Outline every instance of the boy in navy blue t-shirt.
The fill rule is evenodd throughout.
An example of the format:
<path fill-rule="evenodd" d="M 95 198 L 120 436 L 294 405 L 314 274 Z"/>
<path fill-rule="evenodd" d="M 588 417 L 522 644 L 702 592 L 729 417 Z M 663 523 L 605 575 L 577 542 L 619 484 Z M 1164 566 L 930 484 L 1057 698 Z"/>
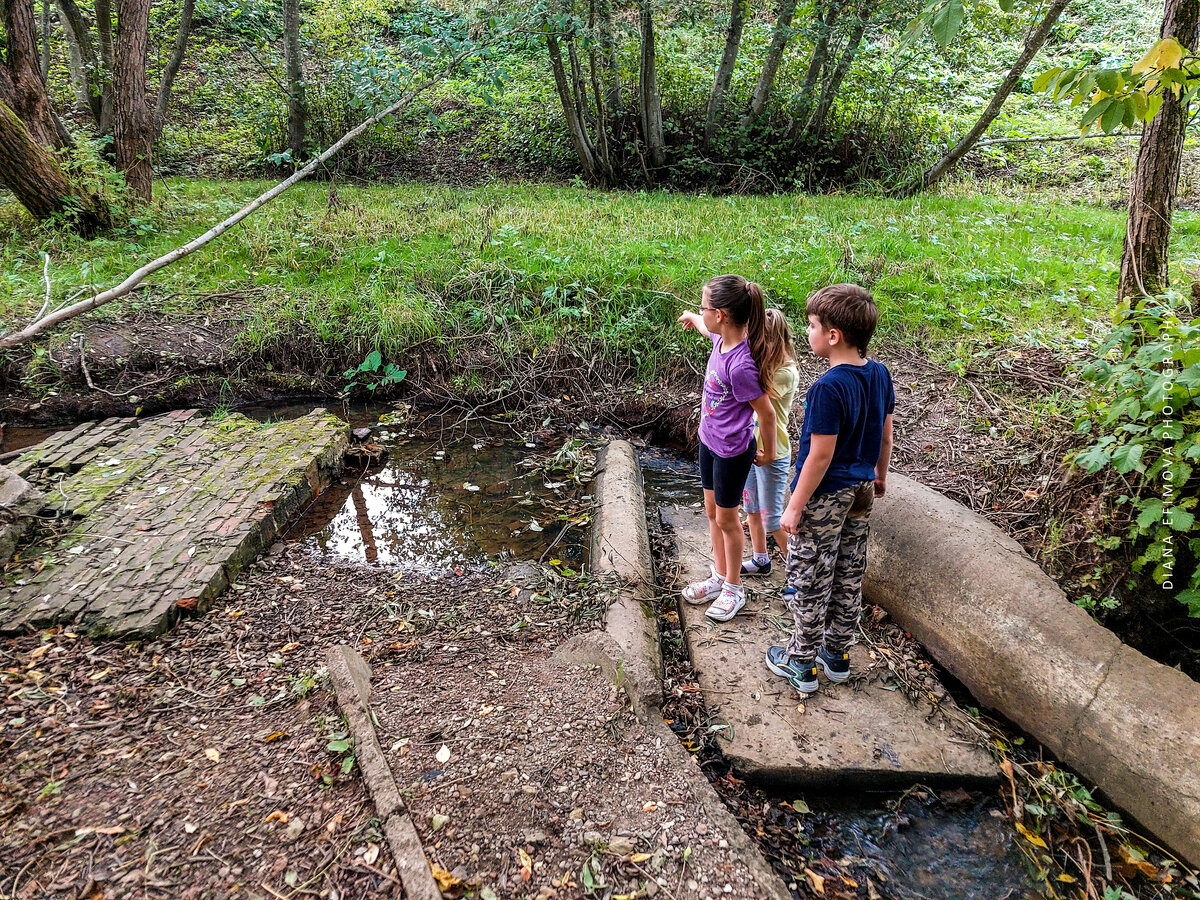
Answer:
<path fill-rule="evenodd" d="M 849 677 L 849 649 L 860 619 L 870 513 L 874 497 L 884 496 L 891 453 L 895 397 L 890 374 L 884 365 L 866 357 L 866 349 L 877 323 L 878 311 L 868 291 L 855 285 L 841 283 L 818 290 L 807 302 L 809 345 L 815 354 L 829 361 L 830 367 L 808 390 L 791 496 L 780 525 L 789 533 L 786 598 L 796 624 L 788 647 L 772 646 L 767 653 L 767 666 L 805 695 L 817 691 L 817 663 L 832 682 L 843 682 Z"/>

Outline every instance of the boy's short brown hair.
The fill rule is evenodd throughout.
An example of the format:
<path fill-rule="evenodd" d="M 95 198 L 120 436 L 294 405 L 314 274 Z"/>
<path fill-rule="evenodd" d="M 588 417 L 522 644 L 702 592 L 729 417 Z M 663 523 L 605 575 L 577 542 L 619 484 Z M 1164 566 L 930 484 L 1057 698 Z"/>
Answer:
<path fill-rule="evenodd" d="M 866 289 L 854 284 L 837 284 L 822 288 L 810 296 L 806 303 L 806 315 L 816 316 L 825 329 L 836 328 L 842 332 L 848 343 L 855 347 L 863 358 L 878 321 L 878 310 L 871 295 Z"/>

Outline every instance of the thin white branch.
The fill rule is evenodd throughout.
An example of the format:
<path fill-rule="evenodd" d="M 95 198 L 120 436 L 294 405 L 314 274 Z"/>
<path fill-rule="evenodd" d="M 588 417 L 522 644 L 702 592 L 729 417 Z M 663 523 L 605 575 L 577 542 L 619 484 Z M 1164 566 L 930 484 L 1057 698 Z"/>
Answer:
<path fill-rule="evenodd" d="M 49 276 L 50 255 L 45 251 L 43 254 L 44 261 L 43 272 L 43 276 L 45 283 L 45 298 L 41 309 L 38 314 L 37 319 L 45 315 L 46 311 L 49 307 L 51 299 L 51 282 Z"/>
<path fill-rule="evenodd" d="M 128 294 L 151 274 L 191 254 L 226 232 L 295 184 L 312 174 L 318 167 L 367 130 L 387 117 L 400 111 L 422 93 L 448 76 L 462 59 L 474 50 L 464 50 L 455 56 L 443 71 L 410 90 L 393 104 L 360 124 L 287 179 L 253 200 L 239 211 L 185 245 L 140 267 L 119 284 L 87 299 L 62 308 L 47 315 L 41 315 L 18 332 L 0 335 L 0 349 L 9 349 L 28 342 L 41 333 L 60 323 L 109 303 Z"/>

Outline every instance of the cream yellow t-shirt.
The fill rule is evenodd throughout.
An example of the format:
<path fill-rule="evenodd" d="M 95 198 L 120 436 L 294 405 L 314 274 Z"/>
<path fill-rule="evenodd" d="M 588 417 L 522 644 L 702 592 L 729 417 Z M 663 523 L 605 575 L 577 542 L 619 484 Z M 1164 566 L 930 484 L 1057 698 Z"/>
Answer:
<path fill-rule="evenodd" d="M 790 440 L 788 432 L 790 413 L 798 387 L 799 377 L 798 369 L 793 361 L 781 366 L 774 375 L 773 385 L 779 397 L 770 399 L 776 415 L 776 452 L 775 459 L 791 458 Z M 754 436 L 758 438 L 758 423 L 756 414 L 754 426 Z"/>

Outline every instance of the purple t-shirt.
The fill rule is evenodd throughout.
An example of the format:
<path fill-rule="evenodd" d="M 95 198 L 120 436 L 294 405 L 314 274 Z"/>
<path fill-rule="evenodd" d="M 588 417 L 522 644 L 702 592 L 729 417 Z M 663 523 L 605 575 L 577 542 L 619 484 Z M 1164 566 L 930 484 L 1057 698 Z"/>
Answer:
<path fill-rule="evenodd" d="M 753 438 L 753 410 L 749 402 L 764 394 L 759 384 L 759 372 L 746 340 L 742 341 L 726 353 L 720 352 L 721 336 L 712 334 L 713 348 L 707 365 L 702 401 L 699 434 L 701 441 L 715 454 L 722 457 L 735 457 L 745 452 Z"/>

